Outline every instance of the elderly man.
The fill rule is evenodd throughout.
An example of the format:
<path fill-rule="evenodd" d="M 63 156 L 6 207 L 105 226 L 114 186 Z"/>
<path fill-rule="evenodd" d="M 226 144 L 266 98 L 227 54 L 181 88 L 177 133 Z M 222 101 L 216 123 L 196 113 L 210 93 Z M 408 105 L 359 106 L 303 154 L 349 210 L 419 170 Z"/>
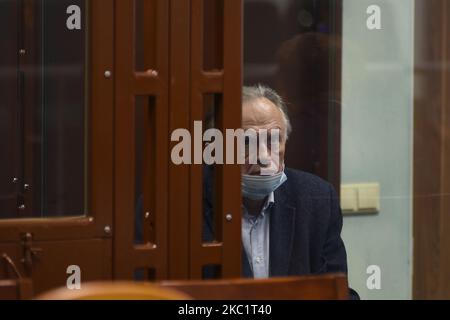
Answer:
<path fill-rule="evenodd" d="M 287 140 L 291 127 L 285 105 L 279 95 L 271 89 L 263 86 L 245 87 L 243 91 L 243 129 L 254 129 L 257 133 L 265 129 L 269 132 L 277 128 L 280 132 L 279 155 L 272 156 L 269 147 L 258 153 L 258 160 L 256 164 L 245 163 L 242 167 L 242 176 L 243 212 L 242 223 L 243 265 L 242 269 L 244 277 L 265 278 L 275 276 L 302 275 L 343 272 L 347 274 L 347 261 L 345 247 L 340 235 L 343 221 L 337 195 L 331 184 L 311 174 L 286 168 L 284 164 L 284 154 Z M 211 167 L 206 167 L 204 177 L 204 221 L 203 240 L 208 241 L 214 240 L 212 202 Z M 277 169 L 268 176 L 266 169 L 275 164 Z M 357 293 L 350 289 L 350 298 L 358 299 Z"/>

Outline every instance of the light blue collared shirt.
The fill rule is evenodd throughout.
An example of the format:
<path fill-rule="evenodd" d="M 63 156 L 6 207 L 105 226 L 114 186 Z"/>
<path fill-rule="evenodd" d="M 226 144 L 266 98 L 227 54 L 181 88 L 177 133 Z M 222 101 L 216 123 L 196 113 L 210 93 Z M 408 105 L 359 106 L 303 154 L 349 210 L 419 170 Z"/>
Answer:
<path fill-rule="evenodd" d="M 274 193 L 272 192 L 268 197 L 262 209 L 261 213 L 257 216 L 250 215 L 243 205 L 242 226 L 242 240 L 245 252 L 248 258 L 251 269 L 255 278 L 269 278 L 269 243 L 270 235 L 269 237 L 270 228 L 269 223 L 270 217 L 270 210 L 274 202 Z"/>

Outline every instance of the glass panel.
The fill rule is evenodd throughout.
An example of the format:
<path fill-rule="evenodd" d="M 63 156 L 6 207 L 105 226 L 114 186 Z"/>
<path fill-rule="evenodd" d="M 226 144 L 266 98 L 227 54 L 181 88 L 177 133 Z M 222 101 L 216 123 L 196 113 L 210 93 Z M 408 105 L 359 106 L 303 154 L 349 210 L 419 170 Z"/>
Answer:
<path fill-rule="evenodd" d="M 0 93 L 2 98 L 0 102 L 0 147 L 4 156 L 0 170 L 0 218 L 79 216 L 86 214 L 87 190 L 86 186 L 87 112 L 87 57 L 86 53 L 87 17 L 87 6 L 84 0 L 25 0 L 17 1 L 9 0 L 0 2 L 0 29 L 11 31 L 1 33 L 0 38 L 2 50 L 0 54 Z"/>
<path fill-rule="evenodd" d="M 445 299 L 450 296 L 450 277 L 449 272 L 450 244 L 450 97 L 450 40 L 450 1 L 444 0 L 245 0 L 245 75 L 245 85 L 261 83 L 276 90 L 288 103 L 293 132 L 286 145 L 286 166 L 316 174 L 333 183 L 340 195 L 343 218 L 342 238 L 346 247 L 349 284 L 364 299 Z"/>
<path fill-rule="evenodd" d="M 290 1 L 266 0 L 245 0 L 244 5 L 244 84 L 248 86 L 261 84 L 276 90 L 287 103 L 293 130 L 289 138 L 289 145 L 296 147 L 286 148 L 285 162 L 287 166 L 316 174 L 330 181 L 338 188 L 339 182 L 339 133 L 339 127 L 340 105 L 334 94 L 339 90 L 339 80 L 335 79 L 334 63 L 340 49 L 336 39 L 339 35 L 336 25 L 336 7 L 339 1 L 329 0 L 295 0 Z"/>
<path fill-rule="evenodd" d="M 358 292 L 362 299 L 412 299 L 412 233 L 412 157 L 414 94 L 413 86 L 414 76 L 414 0 L 387 1 L 345 0 L 343 4 L 342 113 L 342 177 L 342 208 L 345 215 L 343 237 L 347 248 L 349 269 L 353 270 L 349 275 L 349 282 Z M 356 191 L 356 206 L 351 210 L 348 205 L 355 202 L 347 194 Z M 429 45 L 427 40 L 420 45 Z M 380 286 L 378 275 L 382 277 Z M 380 22 L 381 30 L 376 26 Z"/>
<path fill-rule="evenodd" d="M 135 158 L 136 162 L 135 169 L 136 174 L 135 185 L 135 199 L 136 207 L 135 230 L 135 244 L 140 244 L 155 243 L 155 232 L 154 228 L 155 222 L 155 182 L 153 178 L 155 175 L 155 159 L 156 155 L 155 151 L 155 117 L 154 113 L 156 100 L 155 97 L 141 96 L 135 97 L 135 125 L 136 129 L 135 133 L 136 153 Z"/>
<path fill-rule="evenodd" d="M 209 161 L 214 163 L 210 164 L 205 164 L 203 167 L 203 212 L 204 226 L 202 232 L 203 243 L 221 242 L 222 236 L 221 219 L 217 213 L 220 206 L 217 192 L 221 189 L 217 186 L 220 182 L 220 175 L 219 164 L 215 164 L 221 160 L 214 157 L 218 156 L 214 151 L 206 153 L 212 157 L 208 157 Z M 219 123 L 221 110 L 222 110 L 222 94 L 203 94 L 204 131 L 218 129 L 220 128 Z M 205 142 L 203 148 L 205 151 L 209 143 L 214 143 L 214 135 L 211 135 L 209 142 Z"/>

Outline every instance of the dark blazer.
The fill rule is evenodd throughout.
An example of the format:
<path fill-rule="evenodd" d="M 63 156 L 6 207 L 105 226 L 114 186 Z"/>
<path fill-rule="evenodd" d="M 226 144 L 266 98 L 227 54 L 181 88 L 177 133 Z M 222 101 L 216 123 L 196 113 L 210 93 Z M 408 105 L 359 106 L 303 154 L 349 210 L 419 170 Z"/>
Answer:
<path fill-rule="evenodd" d="M 338 197 L 332 185 L 318 177 L 308 173 L 290 169 L 286 169 L 287 181 L 275 191 L 275 202 L 271 209 L 270 216 L 270 252 L 269 262 L 270 276 L 305 275 L 331 273 L 347 273 L 347 259 L 345 247 L 340 235 L 342 230 L 343 220 Z M 204 214 L 203 241 L 210 241 L 214 240 L 213 227 L 211 171 L 207 167 L 204 171 Z M 252 272 L 245 251 L 243 249 L 242 270 L 244 277 L 253 277 Z M 359 299 L 358 294 L 350 288 L 350 298 Z"/>

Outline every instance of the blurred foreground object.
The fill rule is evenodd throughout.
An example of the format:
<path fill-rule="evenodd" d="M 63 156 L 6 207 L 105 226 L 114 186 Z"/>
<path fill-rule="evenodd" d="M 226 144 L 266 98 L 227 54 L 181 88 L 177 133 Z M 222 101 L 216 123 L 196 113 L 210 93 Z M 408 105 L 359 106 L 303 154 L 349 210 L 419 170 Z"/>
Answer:
<path fill-rule="evenodd" d="M 162 288 L 156 285 L 148 283 L 122 282 L 95 282 L 82 285 L 80 290 L 70 290 L 66 288 L 60 288 L 43 294 L 37 297 L 37 300 L 190 300 L 190 298 L 186 295 L 173 289 Z"/>

